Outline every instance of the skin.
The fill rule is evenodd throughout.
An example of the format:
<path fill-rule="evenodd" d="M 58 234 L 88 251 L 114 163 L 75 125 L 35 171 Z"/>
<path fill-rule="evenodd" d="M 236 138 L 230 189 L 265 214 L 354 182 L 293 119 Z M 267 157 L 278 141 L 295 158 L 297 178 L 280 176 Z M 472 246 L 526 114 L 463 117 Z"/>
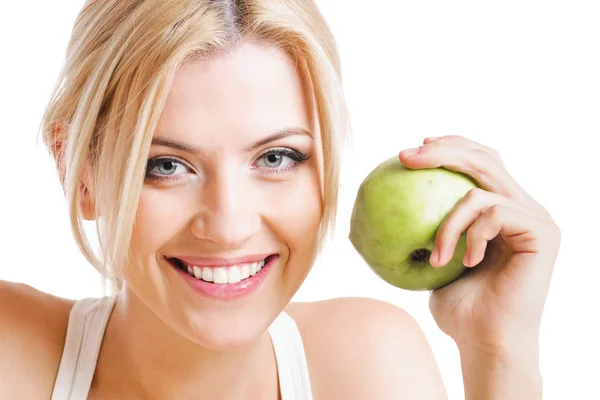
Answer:
<path fill-rule="evenodd" d="M 276 371 L 267 328 L 290 300 L 306 277 L 314 260 L 322 207 L 319 191 L 319 167 L 316 154 L 320 137 L 309 90 L 292 62 L 276 49 L 245 43 L 233 52 L 210 60 L 185 65 L 177 73 L 155 134 L 156 144 L 150 149 L 149 160 L 163 157 L 163 163 L 151 168 L 140 198 L 131 247 L 136 263 L 125 268 L 125 284 L 108 326 L 107 344 L 99 360 L 97 380 L 117 385 L 121 382 L 136 382 L 144 396 L 166 397 L 174 391 L 184 396 L 200 393 L 211 398 L 241 398 L 249 393 L 276 393 Z M 222 301 L 200 296 L 189 287 L 165 258 L 190 256 L 230 258 L 262 253 L 279 254 L 279 259 L 259 290 L 247 297 L 231 301 Z M 266 152 L 283 148 L 300 151 L 311 159 L 299 164 L 287 155 L 274 163 L 265 156 Z M 248 150 L 257 143 L 286 128 L 302 129 L 307 134 L 293 134 Z M 166 141 L 179 143 L 195 150 L 182 150 L 169 146 Z M 158 377 L 155 365 L 169 366 Z M 173 165 L 166 157 L 179 160 Z M 236 377 L 236 385 L 231 385 L 231 377 Z M 271 384 L 265 388 L 265 376 Z"/>
<path fill-rule="evenodd" d="M 195 171 L 167 184 L 145 182 L 131 248 L 136 262 L 126 268 L 126 283 L 110 320 L 103 343 L 90 398 L 164 398 L 178 392 L 178 398 L 196 398 L 200 392 L 207 398 L 278 398 L 275 360 L 265 329 L 282 309 L 288 311 L 298 324 L 305 346 L 314 398 L 442 399 L 446 396 L 431 349 L 415 321 L 398 307 L 374 299 L 344 298 L 311 303 L 288 303 L 311 269 L 316 233 L 322 209 L 319 199 L 319 169 L 314 153 L 320 150 L 312 103 L 294 66 L 273 49 L 245 45 L 237 51 L 205 63 L 190 64 L 179 71 L 159 128 L 160 135 L 203 149 L 200 156 L 154 145 L 150 156 L 176 156 L 188 162 Z M 547 211 L 515 182 L 494 150 L 458 135 L 426 140 L 420 148 L 399 153 L 400 160 L 409 168 L 447 167 L 470 175 L 484 188 L 471 191 L 447 217 L 438 232 L 432 263 L 444 268 L 461 233 L 467 231 L 466 265 L 473 269 L 459 281 L 431 293 L 430 308 L 439 327 L 455 340 L 460 352 L 467 399 L 541 399 L 541 382 L 538 357 L 540 319 L 560 241 L 560 231 Z M 0 282 L 0 385 L 6 398 L 49 398 L 64 344 L 68 313 L 74 302 L 48 295 L 26 286 Z M 162 256 L 185 255 L 235 256 L 264 252 L 277 252 L 281 258 L 260 290 L 242 301 L 223 303 L 201 298 L 188 290 Z M 259 157 L 272 147 L 301 147 L 313 156 L 298 168 L 272 179 L 253 168 Z M 249 152 L 243 149 L 277 130 L 292 125 L 306 127 L 314 135 L 288 137 Z"/>

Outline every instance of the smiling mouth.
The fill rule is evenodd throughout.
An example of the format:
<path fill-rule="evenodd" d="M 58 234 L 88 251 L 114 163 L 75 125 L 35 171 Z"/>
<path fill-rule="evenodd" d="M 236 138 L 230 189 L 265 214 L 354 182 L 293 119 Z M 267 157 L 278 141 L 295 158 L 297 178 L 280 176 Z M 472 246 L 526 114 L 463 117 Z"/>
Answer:
<path fill-rule="evenodd" d="M 250 278 L 259 273 L 262 269 L 272 258 L 277 257 L 277 254 L 273 254 L 260 261 L 250 263 L 246 263 L 224 266 L 198 266 L 187 263 L 177 258 L 167 258 L 167 261 L 173 266 L 183 271 L 189 275 L 199 280 L 215 284 L 228 284 L 240 282 Z"/>

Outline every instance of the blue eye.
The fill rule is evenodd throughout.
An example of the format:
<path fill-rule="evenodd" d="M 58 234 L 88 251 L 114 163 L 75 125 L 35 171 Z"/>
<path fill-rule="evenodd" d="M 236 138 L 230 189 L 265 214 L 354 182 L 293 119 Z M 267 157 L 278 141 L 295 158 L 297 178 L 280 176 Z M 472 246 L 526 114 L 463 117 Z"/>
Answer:
<path fill-rule="evenodd" d="M 257 162 L 258 167 L 266 169 L 268 174 L 276 173 L 280 174 L 294 168 L 309 159 L 310 157 L 298 151 L 286 148 L 277 149 L 271 150 L 261 156 Z"/>
<path fill-rule="evenodd" d="M 180 175 L 185 174 L 190 172 L 190 168 L 186 166 L 183 162 L 173 158 L 155 158 L 149 160 L 147 164 L 146 173 L 146 177 L 152 179 L 160 179 L 176 177 Z"/>
<path fill-rule="evenodd" d="M 294 160 L 287 156 L 280 153 L 271 153 L 263 156 L 259 160 L 264 160 L 265 167 L 272 168 L 277 168 L 281 166 L 285 159 L 289 160 L 284 166 L 288 165 L 292 162 L 294 162 Z"/>

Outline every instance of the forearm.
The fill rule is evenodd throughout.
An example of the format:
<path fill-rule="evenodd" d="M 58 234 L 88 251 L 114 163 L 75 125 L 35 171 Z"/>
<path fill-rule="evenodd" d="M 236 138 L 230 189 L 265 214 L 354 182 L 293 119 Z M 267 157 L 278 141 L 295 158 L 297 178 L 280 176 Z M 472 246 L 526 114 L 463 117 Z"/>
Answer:
<path fill-rule="evenodd" d="M 542 379 L 539 369 L 539 344 L 524 346 L 520 349 L 508 350 L 498 350 L 490 351 L 470 346 L 459 346 L 465 394 L 466 400 L 504 400 L 508 399 L 515 400 L 533 400 L 542 399 Z"/>

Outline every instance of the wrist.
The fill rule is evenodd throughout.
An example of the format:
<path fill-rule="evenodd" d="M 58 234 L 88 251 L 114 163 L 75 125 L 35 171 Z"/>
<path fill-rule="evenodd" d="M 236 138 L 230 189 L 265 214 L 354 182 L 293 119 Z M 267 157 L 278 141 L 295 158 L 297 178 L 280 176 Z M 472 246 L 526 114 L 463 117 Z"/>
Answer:
<path fill-rule="evenodd" d="M 542 379 L 539 367 L 539 342 L 528 341 L 519 346 L 468 344 L 458 344 L 461 362 L 466 399 L 526 399 L 542 399 Z"/>

